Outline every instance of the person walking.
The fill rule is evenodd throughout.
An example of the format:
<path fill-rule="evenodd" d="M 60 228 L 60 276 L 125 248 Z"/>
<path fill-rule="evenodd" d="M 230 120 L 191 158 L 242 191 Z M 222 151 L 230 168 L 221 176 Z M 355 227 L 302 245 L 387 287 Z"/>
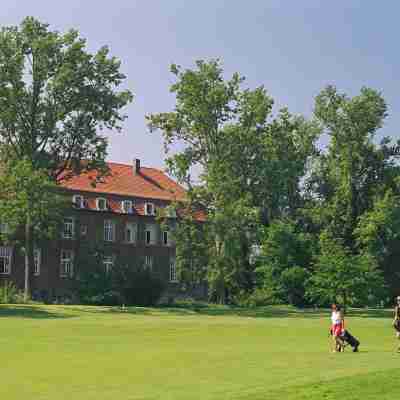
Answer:
<path fill-rule="evenodd" d="M 344 320 L 343 313 L 340 307 L 336 304 L 332 304 L 331 309 L 332 310 L 331 317 L 331 323 L 332 321 L 331 329 L 332 337 L 334 345 L 334 349 L 333 352 L 338 352 L 343 351 L 344 345 L 342 338 L 344 331 Z"/>
<path fill-rule="evenodd" d="M 396 332 L 396 335 L 399 340 L 400 340 L 400 296 L 397 296 L 396 301 L 396 303 L 394 311 L 394 315 L 393 326 Z M 400 344 L 397 350 L 400 354 Z"/>

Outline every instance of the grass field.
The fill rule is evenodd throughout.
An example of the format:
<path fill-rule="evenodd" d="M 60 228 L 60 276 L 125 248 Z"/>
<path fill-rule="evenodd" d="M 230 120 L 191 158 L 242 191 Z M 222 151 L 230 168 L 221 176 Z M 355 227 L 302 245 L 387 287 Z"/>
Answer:
<path fill-rule="evenodd" d="M 67 400 L 191 399 L 252 399 L 319 399 L 394 399 L 400 394 L 400 354 L 395 353 L 396 343 L 392 329 L 390 312 L 381 311 L 352 311 L 347 319 L 349 328 L 362 342 L 359 353 L 346 352 L 341 354 L 329 354 L 328 329 L 328 314 L 323 312 L 299 311 L 289 308 L 270 307 L 253 311 L 214 307 L 183 309 L 158 309 L 132 308 L 124 312 L 111 308 L 66 306 L 13 306 L 1 305 L 0 310 L 0 398 L 6 400 L 28 399 L 39 400 Z"/>

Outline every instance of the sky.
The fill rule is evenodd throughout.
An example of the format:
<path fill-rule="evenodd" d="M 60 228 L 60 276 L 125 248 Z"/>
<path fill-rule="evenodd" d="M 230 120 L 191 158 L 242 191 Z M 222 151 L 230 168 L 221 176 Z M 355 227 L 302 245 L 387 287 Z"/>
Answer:
<path fill-rule="evenodd" d="M 349 0 L 324 1 L 320 0 L 249 0 L 245 1 L 213 0 L 113 0 L 0 0 L 0 25 L 18 25 L 25 16 L 33 16 L 49 24 L 52 30 L 66 31 L 71 28 L 77 29 L 87 41 L 89 50 L 94 51 L 103 45 L 109 45 L 112 54 L 122 60 L 121 70 L 127 75 L 126 85 L 135 93 L 135 100 L 125 109 L 128 117 L 124 124 L 123 133 L 109 133 L 109 161 L 131 163 L 134 158 L 141 158 L 142 165 L 163 168 L 164 152 L 160 133 L 149 133 L 145 121 L 145 114 L 169 111 L 174 108 L 174 97 L 168 90 L 174 79 L 168 68 L 172 62 L 187 68 L 193 67 L 194 60 L 201 59 L 221 58 L 227 79 L 235 71 L 246 77 L 246 85 L 251 88 L 264 85 L 275 101 L 276 109 L 287 106 L 291 112 L 311 116 L 315 97 L 324 86 L 331 83 L 350 96 L 356 95 L 364 85 L 380 91 L 388 104 L 389 115 L 380 133 L 400 139 L 400 53 L 399 49 L 400 27 L 400 2 L 396 0 L 375 1 Z"/>

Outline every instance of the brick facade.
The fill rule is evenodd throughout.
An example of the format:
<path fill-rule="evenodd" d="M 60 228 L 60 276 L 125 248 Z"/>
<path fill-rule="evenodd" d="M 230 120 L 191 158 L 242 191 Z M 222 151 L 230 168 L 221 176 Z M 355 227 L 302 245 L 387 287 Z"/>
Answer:
<path fill-rule="evenodd" d="M 144 172 L 141 177 L 144 182 L 138 181 L 138 176 L 132 170 L 132 184 L 130 188 L 124 172 L 124 190 L 119 193 L 110 193 L 110 189 L 106 191 L 104 185 L 94 189 L 80 176 L 64 185 L 65 195 L 71 199 L 71 209 L 66 212 L 65 229 L 63 224 L 57 238 L 43 245 L 40 249 L 40 270 L 38 274 L 32 274 L 31 289 L 34 297 L 50 300 L 70 296 L 76 283 L 74 280 L 79 268 L 74 262 L 82 252 L 95 244 L 103 246 L 106 255 L 132 260 L 134 264 L 152 262 L 151 270 L 160 276 L 166 284 L 167 290 L 164 296 L 174 296 L 181 294 L 179 283 L 174 280 L 173 266 L 175 258 L 175 247 L 169 234 L 164 234 L 154 215 L 146 215 L 146 203 L 157 210 L 164 209 L 177 197 L 177 191 L 182 199 L 182 188 L 168 178 L 168 187 L 165 193 L 160 193 L 157 199 L 148 197 L 149 192 L 154 195 L 164 189 L 162 178 L 155 179 L 154 175 L 162 177 L 158 171 L 149 178 Z M 24 284 L 24 257 L 17 247 L 13 247 L 9 274 L 0 274 L 0 281 L 11 280 L 21 289 Z M 110 180 L 114 178 L 112 191 L 118 192 L 118 176 L 114 174 L 107 178 L 110 187 Z M 73 270 L 70 276 L 63 270 L 70 267 L 68 260 L 70 254 L 73 255 Z M 107 204 L 106 210 L 97 210 L 98 199 L 105 199 Z M 172 230 L 177 221 L 175 216 L 171 215 L 167 224 Z M 82 208 L 73 203 L 77 195 L 83 199 Z M 206 296 L 204 288 L 199 288 L 196 292 L 197 298 Z M 122 203 L 128 200 L 132 202 L 132 209 L 127 211 Z M 178 190 L 174 192 L 170 187 L 174 184 Z M 105 234 L 105 221 L 107 221 L 107 231 Z M 141 198 L 140 191 L 145 195 Z M 146 229 L 152 232 L 146 234 Z M 130 232 L 125 231 L 130 227 Z"/>

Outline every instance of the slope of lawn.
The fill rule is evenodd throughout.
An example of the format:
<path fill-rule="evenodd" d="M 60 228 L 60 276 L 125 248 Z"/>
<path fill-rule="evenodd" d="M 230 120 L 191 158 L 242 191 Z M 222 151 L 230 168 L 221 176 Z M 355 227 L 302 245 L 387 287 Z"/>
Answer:
<path fill-rule="evenodd" d="M 212 399 L 364 399 L 395 399 L 400 392 L 400 354 L 395 353 L 396 343 L 391 326 L 390 312 L 353 310 L 347 319 L 349 328 L 362 342 L 360 353 L 354 354 L 349 350 L 342 354 L 331 354 L 329 350 L 327 313 L 319 311 L 303 311 L 282 307 L 271 307 L 254 310 L 214 307 L 163 309 L 130 308 L 126 312 L 113 308 L 66 306 L 22 306 L 0 305 L 0 398 L 7 400 L 33 399 L 38 400 L 98 400 L 161 399 L 165 400 Z"/>

